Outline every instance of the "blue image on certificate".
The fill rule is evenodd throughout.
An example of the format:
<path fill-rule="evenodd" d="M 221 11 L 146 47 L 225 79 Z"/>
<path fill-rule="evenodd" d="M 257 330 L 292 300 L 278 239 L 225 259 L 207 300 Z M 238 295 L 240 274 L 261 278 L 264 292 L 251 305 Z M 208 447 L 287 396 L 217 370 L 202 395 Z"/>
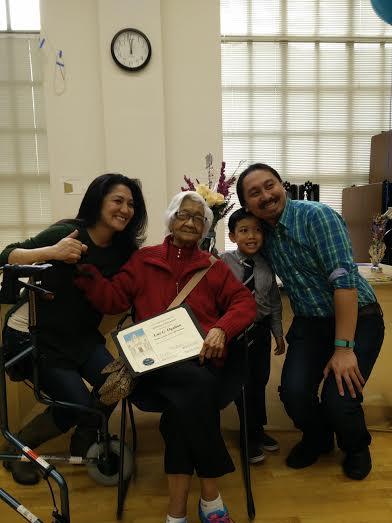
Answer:
<path fill-rule="evenodd" d="M 146 358 L 143 360 L 143 364 L 146 366 L 150 366 L 151 365 L 155 363 L 153 362 L 155 362 L 153 358 Z"/>
<path fill-rule="evenodd" d="M 125 334 L 124 336 L 124 340 L 128 343 L 130 343 L 137 342 L 139 337 L 145 336 L 145 333 L 143 328 L 141 328 L 139 329 L 134 331 L 130 333 Z"/>
<path fill-rule="evenodd" d="M 151 363 L 151 358 L 154 354 L 152 347 L 147 337 L 143 328 L 140 328 L 128 333 L 124 334 L 124 340 L 126 343 L 128 349 L 133 352 L 134 356 L 143 360 L 147 359 L 149 363 L 142 363 L 145 365 L 150 365 L 154 362 L 154 358 Z"/>

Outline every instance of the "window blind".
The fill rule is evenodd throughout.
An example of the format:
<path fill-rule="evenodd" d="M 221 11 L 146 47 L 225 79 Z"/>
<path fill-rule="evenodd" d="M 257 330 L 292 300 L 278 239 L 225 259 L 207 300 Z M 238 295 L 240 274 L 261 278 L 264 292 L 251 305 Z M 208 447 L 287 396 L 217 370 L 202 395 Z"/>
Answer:
<path fill-rule="evenodd" d="M 0 35 L 0 249 L 12 242 L 22 240 L 37 233 L 50 223 L 51 217 L 46 134 L 38 36 L 8 35 Z"/>
<path fill-rule="evenodd" d="M 275 167 L 284 179 L 291 183 L 302 184 L 308 180 L 320 184 L 320 200 L 341 212 L 341 190 L 348 185 L 368 183 L 371 136 L 390 128 L 390 108 L 392 61 L 392 27 L 384 23 L 375 15 L 368 0 L 221 0 L 222 59 L 223 147 L 228 174 L 234 170 L 240 160 L 246 160 L 246 164 L 260 161 Z M 234 245 L 226 238 L 226 248 L 231 249 Z"/>

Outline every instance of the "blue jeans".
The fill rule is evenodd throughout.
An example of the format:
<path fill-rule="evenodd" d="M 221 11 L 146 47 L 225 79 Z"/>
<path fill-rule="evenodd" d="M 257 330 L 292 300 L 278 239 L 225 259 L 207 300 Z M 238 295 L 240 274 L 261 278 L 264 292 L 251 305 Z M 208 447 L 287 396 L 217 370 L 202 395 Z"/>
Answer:
<path fill-rule="evenodd" d="M 61 401 L 69 402 L 89 407 L 97 408 L 103 411 L 109 417 L 115 406 L 105 406 L 99 400 L 98 391 L 105 381 L 107 376 L 101 374 L 101 370 L 108 364 L 113 361 L 113 357 L 103 344 L 96 346 L 88 359 L 83 365 L 76 369 L 72 369 L 45 367 L 40 369 L 40 386 L 42 390 L 52 398 Z M 64 433 L 77 424 L 81 428 L 85 428 L 89 430 L 94 430 L 100 427 L 100 419 L 93 415 L 86 413 L 82 413 L 76 409 L 71 409 L 53 407 L 53 416 L 56 424 Z M 94 387 L 90 392 L 83 380 L 85 380 Z"/>
<path fill-rule="evenodd" d="M 62 368 L 46 366 L 41 362 L 39 373 L 40 389 L 53 399 L 59 401 L 64 401 L 100 409 L 109 417 L 115 405 L 108 407 L 99 402 L 98 391 L 106 379 L 106 375 L 101 375 L 101 370 L 114 359 L 103 344 L 96 346 L 84 364 L 77 368 Z M 61 431 L 66 432 L 75 425 L 88 429 L 94 430 L 100 426 L 100 419 L 93 415 L 80 412 L 76 409 L 53 407 L 52 412 L 56 424 Z M 31 345 L 31 338 L 29 334 L 6 327 L 4 334 L 5 342 L 11 355 Z M 25 365 L 25 377 L 32 380 L 32 361 L 29 356 Z M 90 392 L 83 380 L 87 381 L 94 389 Z"/>
<path fill-rule="evenodd" d="M 334 352 L 335 318 L 315 318 L 295 317 L 287 335 L 288 348 L 281 379 L 280 396 L 288 414 L 295 424 L 304 434 L 305 441 L 317 445 L 327 441 L 332 432 L 336 432 L 338 445 L 344 452 L 358 452 L 370 444 L 371 437 L 367 429 L 361 404 L 363 400 L 362 394 L 358 393 L 356 398 L 351 397 L 346 386 L 344 398 L 339 395 L 333 372 L 330 372 L 323 385 L 320 399 L 318 395 L 319 386 L 323 378 L 323 370 Z M 355 336 L 355 351 L 362 376 L 367 380 L 378 356 L 384 337 L 384 323 L 381 315 L 369 315 L 358 318 Z"/>

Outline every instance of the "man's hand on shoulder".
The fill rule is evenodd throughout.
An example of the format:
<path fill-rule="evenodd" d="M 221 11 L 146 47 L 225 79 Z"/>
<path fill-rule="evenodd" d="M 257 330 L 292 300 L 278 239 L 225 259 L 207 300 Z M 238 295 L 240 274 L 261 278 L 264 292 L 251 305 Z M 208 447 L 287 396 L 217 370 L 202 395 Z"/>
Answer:
<path fill-rule="evenodd" d="M 352 398 L 356 398 L 356 390 L 361 393 L 362 392 L 365 381 L 359 369 L 356 355 L 352 349 L 342 349 L 340 348 L 335 350 L 333 355 L 327 364 L 323 372 L 325 380 L 331 370 L 334 374 L 340 396 L 344 396 L 344 390 L 343 379 Z"/>

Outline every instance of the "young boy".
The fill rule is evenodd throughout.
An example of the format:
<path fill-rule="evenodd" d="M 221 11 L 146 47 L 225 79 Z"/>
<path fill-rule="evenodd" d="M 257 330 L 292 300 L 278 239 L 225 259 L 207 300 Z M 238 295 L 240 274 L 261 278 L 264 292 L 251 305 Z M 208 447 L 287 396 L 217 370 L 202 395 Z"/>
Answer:
<path fill-rule="evenodd" d="M 237 249 L 233 251 L 227 251 L 219 256 L 230 267 L 236 277 L 242 281 L 253 292 L 257 305 L 257 316 L 254 327 L 250 333 L 251 338 L 249 352 L 249 374 L 246 394 L 249 455 L 249 463 L 258 463 L 266 459 L 263 450 L 274 451 L 280 449 L 277 441 L 265 433 L 263 426 L 267 423 L 265 397 L 265 389 L 268 382 L 270 372 L 271 330 L 276 342 L 275 354 L 279 355 L 285 353 L 285 345 L 282 326 L 282 307 L 279 290 L 276 281 L 275 275 L 266 261 L 259 252 L 263 244 L 263 233 L 260 221 L 242 207 L 231 215 L 228 222 L 229 236 L 232 242 L 237 244 Z"/>

